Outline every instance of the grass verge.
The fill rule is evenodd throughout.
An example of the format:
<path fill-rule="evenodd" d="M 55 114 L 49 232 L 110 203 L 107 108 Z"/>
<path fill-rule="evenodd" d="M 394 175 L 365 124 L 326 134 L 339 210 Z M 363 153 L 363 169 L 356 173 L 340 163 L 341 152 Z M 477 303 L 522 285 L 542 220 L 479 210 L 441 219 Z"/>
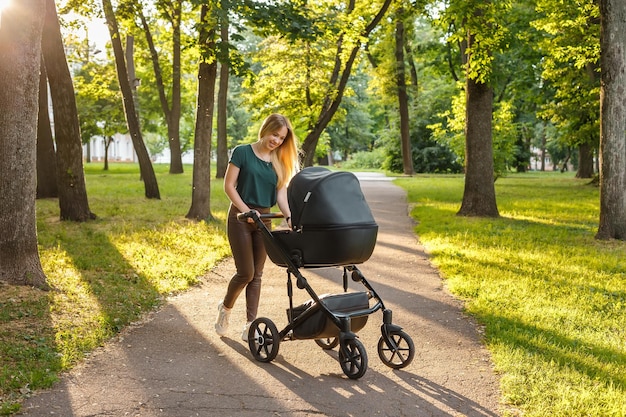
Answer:
<path fill-rule="evenodd" d="M 452 293 L 466 300 L 466 310 L 486 326 L 486 341 L 501 379 L 503 401 L 510 407 L 509 414 L 531 416 L 626 416 L 626 242 L 594 240 L 599 218 L 599 191 L 586 180 L 575 179 L 571 174 L 529 173 L 510 175 L 496 181 L 497 202 L 501 217 L 497 219 L 468 218 L 456 216 L 462 197 L 464 182 L 461 176 L 421 176 L 396 181 L 408 191 L 409 201 L 414 204 L 411 213 L 418 223 L 415 230 Z"/>
<path fill-rule="evenodd" d="M 103 171 L 101 164 L 87 164 L 85 168 L 90 208 L 99 218 L 87 223 L 60 222 L 57 199 L 37 201 L 37 228 L 41 262 L 53 291 L 43 292 L 27 287 L 1 286 L 0 291 L 0 414 L 5 415 L 19 411 L 21 399 L 33 390 L 48 387 L 58 379 L 59 372 L 68 369 L 90 351 L 115 335 L 125 326 L 140 319 L 144 313 L 160 305 L 166 296 L 186 289 L 196 284 L 199 277 L 230 253 L 224 225 L 228 201 L 222 190 L 221 180 L 213 182 L 211 192 L 211 211 L 216 220 L 207 222 L 191 222 L 184 217 L 191 204 L 192 167 L 187 167 L 183 175 L 169 175 L 166 166 L 155 164 L 162 200 L 149 200 L 144 197 L 143 183 L 139 179 L 138 165 L 112 163 L 108 171 Z"/>

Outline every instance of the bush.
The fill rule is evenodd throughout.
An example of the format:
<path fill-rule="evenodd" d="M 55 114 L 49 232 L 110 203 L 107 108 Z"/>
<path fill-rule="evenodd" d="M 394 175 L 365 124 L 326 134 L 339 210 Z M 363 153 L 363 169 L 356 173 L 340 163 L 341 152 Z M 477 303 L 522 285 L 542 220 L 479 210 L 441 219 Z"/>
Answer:
<path fill-rule="evenodd" d="M 383 148 L 378 148 L 371 151 L 363 151 L 352 154 L 348 159 L 341 164 L 341 167 L 345 169 L 380 169 L 382 165 L 385 158 L 385 152 Z"/>

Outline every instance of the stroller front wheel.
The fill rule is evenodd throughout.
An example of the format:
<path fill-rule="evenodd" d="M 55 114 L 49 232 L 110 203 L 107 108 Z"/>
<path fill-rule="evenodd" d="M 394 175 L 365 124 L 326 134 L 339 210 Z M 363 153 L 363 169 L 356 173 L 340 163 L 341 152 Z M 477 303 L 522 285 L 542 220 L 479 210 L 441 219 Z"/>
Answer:
<path fill-rule="evenodd" d="M 248 344 L 253 357 L 260 362 L 271 362 L 277 355 L 279 348 L 280 340 L 280 336 L 276 326 L 270 319 L 262 317 L 252 321 L 249 329 Z"/>
<path fill-rule="evenodd" d="M 409 365 L 413 359 L 415 351 L 414 344 L 412 340 L 408 334 L 401 330 L 394 330 L 389 332 L 387 340 L 384 336 L 381 336 L 378 342 L 378 353 L 381 360 L 385 365 L 394 369 L 400 369 Z"/>
<path fill-rule="evenodd" d="M 364 346 L 360 340 L 353 338 L 340 342 L 339 359 L 341 367 L 345 375 L 352 379 L 357 379 L 363 376 L 367 370 L 368 360 L 366 351 Z"/>

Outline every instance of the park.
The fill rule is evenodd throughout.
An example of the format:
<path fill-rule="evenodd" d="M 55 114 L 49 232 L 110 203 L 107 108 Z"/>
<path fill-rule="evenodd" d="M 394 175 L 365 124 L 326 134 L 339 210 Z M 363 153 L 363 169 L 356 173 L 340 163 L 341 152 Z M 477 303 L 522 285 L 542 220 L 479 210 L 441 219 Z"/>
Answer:
<path fill-rule="evenodd" d="M 497 415 L 626 416 L 625 297 L 626 292 L 625 111 L 624 107 L 626 6 L 619 1 L 557 2 L 550 0 L 503 2 L 389 2 L 264 2 L 96 2 L 83 6 L 71 1 L 3 1 L 0 24 L 0 226 L 0 411 L 7 415 L 22 412 L 21 406 L 89 360 L 91 353 L 111 344 L 150 314 L 207 285 L 206 278 L 231 256 L 224 228 L 229 202 L 221 187 L 230 148 L 252 141 L 265 112 L 280 111 L 290 115 L 302 149 L 302 166 L 325 165 L 333 169 L 383 174 L 406 194 L 407 230 L 439 276 L 441 288 L 458 302 L 480 345 L 489 353 L 487 369 L 497 377 Z M 495 415 L 468 394 L 420 377 L 419 358 L 429 346 L 420 343 L 420 322 L 410 320 L 417 351 L 413 367 L 386 377 L 413 396 L 420 382 L 441 396 L 457 394 L 476 406 L 467 415 Z M 67 24 L 70 11 L 84 19 L 106 18 L 111 37 L 104 50 L 96 50 L 80 23 Z M 319 376 L 313 363 L 294 364 L 302 373 L 273 374 L 281 378 L 322 378 L 339 390 L 359 390 L 332 373 Z M 314 413 L 348 416 L 349 411 L 322 408 L 300 388 L 295 390 Z M 132 161 L 114 159 L 119 132 L 133 145 Z M 433 415 L 463 414 L 465 410 L 450 403 L 428 410 Z M 395 309 L 419 310 L 409 297 Z M 112 153 L 92 158 L 92 143 Z M 409 401 L 392 411 L 392 415 L 411 411 Z M 210 320 L 214 304 L 197 313 Z M 169 162 L 153 162 L 158 154 L 170 156 Z M 183 155 L 192 155 L 193 164 L 183 163 Z"/>

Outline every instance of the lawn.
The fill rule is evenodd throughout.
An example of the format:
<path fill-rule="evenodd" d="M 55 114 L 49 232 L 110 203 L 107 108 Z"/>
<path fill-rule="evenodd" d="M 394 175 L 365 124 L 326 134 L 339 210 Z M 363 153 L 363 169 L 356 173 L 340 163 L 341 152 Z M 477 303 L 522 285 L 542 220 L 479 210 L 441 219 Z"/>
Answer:
<path fill-rule="evenodd" d="M 486 326 L 485 342 L 492 354 L 496 370 L 500 374 L 503 400 L 516 413 L 526 416 L 626 416 L 626 242 L 594 240 L 599 216 L 599 190 L 586 180 L 575 179 L 572 174 L 548 173 L 510 174 L 496 181 L 497 203 L 501 217 L 497 219 L 466 218 L 457 216 L 463 192 L 463 178 L 459 176 L 421 176 L 396 181 L 407 190 L 412 207 L 411 214 L 419 224 L 414 229 L 444 278 L 450 291 L 466 302 L 466 310 Z"/>

